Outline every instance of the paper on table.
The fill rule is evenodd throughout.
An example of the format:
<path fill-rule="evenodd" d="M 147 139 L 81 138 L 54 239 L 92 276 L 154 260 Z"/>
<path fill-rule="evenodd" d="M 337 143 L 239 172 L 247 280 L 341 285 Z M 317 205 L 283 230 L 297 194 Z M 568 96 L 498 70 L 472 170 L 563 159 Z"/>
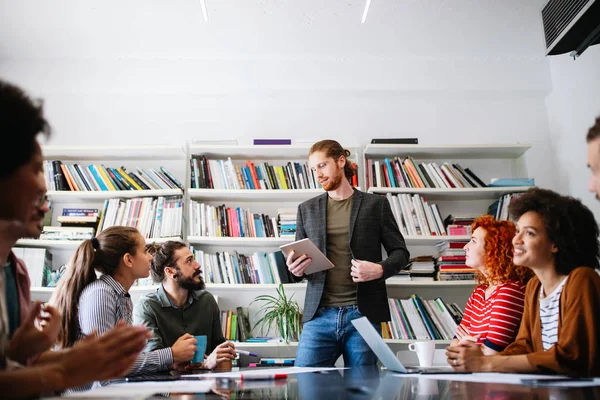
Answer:
<path fill-rule="evenodd" d="M 186 377 L 197 377 L 209 379 L 220 378 L 233 378 L 240 379 L 242 374 L 245 376 L 251 375 L 252 376 L 269 375 L 282 373 L 289 375 L 310 372 L 344 369 L 346 368 L 328 367 L 285 367 L 283 368 L 270 368 L 250 369 L 246 369 L 242 371 L 228 372 L 204 374 L 197 374 L 183 375 Z"/>
<path fill-rule="evenodd" d="M 152 381 L 144 382 L 122 383 L 113 384 L 85 392 L 73 393 L 63 397 L 85 398 L 112 397 L 119 397 L 131 399 L 144 399 L 156 393 L 168 393 L 172 392 L 183 393 L 205 393 L 209 392 L 214 380 L 178 380 L 174 381 Z"/>
<path fill-rule="evenodd" d="M 521 379 L 541 379 L 548 378 L 548 375 L 524 374 L 498 373 L 475 373 L 471 374 L 436 374 L 432 375 L 410 374 L 394 374 L 395 376 L 404 377 L 413 377 L 421 379 L 449 380 L 454 381 L 492 383 L 516 384 L 521 385 Z M 600 386 L 600 378 L 594 378 L 594 381 L 579 381 L 575 380 L 566 382 L 558 382 L 546 383 L 545 386 L 564 387 L 577 387 Z M 552 376 L 559 378 L 569 378 L 566 376 Z"/>

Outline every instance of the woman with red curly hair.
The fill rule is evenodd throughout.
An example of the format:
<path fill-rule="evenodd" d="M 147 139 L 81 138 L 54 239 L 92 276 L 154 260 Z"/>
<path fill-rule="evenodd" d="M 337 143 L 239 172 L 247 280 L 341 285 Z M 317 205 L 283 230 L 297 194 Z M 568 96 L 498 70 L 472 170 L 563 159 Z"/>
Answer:
<path fill-rule="evenodd" d="M 456 331 L 456 337 L 452 344 L 462 344 L 468 341 L 475 342 L 480 345 L 483 353 L 487 355 L 495 354 L 501 351 L 513 341 L 518 331 L 521 318 L 523 313 L 525 286 L 532 274 L 531 270 L 525 267 L 513 265 L 513 248 L 512 241 L 516 231 L 515 225 L 511 221 L 496 220 L 490 216 L 482 216 L 474 221 L 472 228 L 473 232 L 470 240 L 464 247 L 466 254 L 466 265 L 477 270 L 477 279 L 479 284 L 473 292 L 466 305 L 463 318 Z"/>

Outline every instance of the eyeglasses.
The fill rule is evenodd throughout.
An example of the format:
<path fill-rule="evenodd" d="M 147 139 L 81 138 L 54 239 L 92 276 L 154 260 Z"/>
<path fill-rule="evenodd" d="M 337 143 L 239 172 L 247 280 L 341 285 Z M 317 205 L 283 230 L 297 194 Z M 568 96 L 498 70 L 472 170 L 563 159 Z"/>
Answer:
<path fill-rule="evenodd" d="M 35 204 L 37 207 L 41 207 L 49 201 L 48 196 L 45 192 L 37 201 Z"/>

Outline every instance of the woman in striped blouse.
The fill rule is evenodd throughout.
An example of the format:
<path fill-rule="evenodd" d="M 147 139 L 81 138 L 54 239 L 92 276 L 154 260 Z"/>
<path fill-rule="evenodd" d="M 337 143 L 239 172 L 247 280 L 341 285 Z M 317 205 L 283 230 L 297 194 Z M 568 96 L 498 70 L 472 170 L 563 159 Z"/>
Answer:
<path fill-rule="evenodd" d="M 136 279 L 149 277 L 151 257 L 146 250 L 146 243 L 141 234 L 134 228 L 115 226 L 100 232 L 97 237 L 83 242 L 76 251 L 64 277 L 62 277 L 52 302 L 62 314 L 62 332 L 59 338 L 59 347 L 66 348 L 71 347 L 78 341 L 95 332 L 100 335 L 114 327 L 120 321 L 124 320 L 128 325 L 132 324 L 132 302 L 128 291 Z M 187 362 L 191 360 L 196 349 L 196 338 L 186 333 L 172 347 L 141 353 L 127 375 L 133 375 L 167 370 L 172 364 Z M 96 271 L 103 274 L 96 278 Z"/>
<path fill-rule="evenodd" d="M 515 225 L 509 221 L 496 220 L 490 216 L 483 216 L 474 221 L 472 227 L 473 231 L 470 242 L 465 245 L 466 259 L 465 264 L 477 270 L 477 278 L 480 284 L 475 289 L 467 303 L 462 321 L 457 328 L 456 337 L 453 341 L 453 345 L 474 342 L 481 345 L 482 354 L 494 354 L 502 350 L 513 341 L 518 331 L 523 309 L 525 285 L 533 273 L 527 268 L 514 265 L 512 240 L 515 235 Z"/>
<path fill-rule="evenodd" d="M 446 353 L 449 364 L 458 370 L 491 372 L 528 373 L 555 373 L 573 376 L 600 376 L 600 281 L 600 277 L 595 269 L 599 268 L 600 246 L 598 239 L 600 232 L 593 213 L 577 199 L 561 195 L 549 190 L 534 188 L 511 203 L 509 210 L 511 216 L 517 220 L 517 233 L 513 240 L 515 264 L 529 267 L 536 275 L 528 283 L 525 295 L 524 311 L 519 331 L 515 341 L 499 354 L 485 356 L 478 347 L 470 343 L 447 347 Z"/>

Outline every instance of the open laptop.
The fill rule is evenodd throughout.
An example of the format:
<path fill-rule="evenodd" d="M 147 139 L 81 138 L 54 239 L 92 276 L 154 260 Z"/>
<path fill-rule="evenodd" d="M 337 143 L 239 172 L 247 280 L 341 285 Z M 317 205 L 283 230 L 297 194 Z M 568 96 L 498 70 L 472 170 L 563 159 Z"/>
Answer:
<path fill-rule="evenodd" d="M 466 373 L 455 371 L 450 367 L 405 367 L 395 355 L 366 317 L 362 317 L 351 321 L 357 330 L 382 363 L 386 369 L 399 373 L 413 373 L 438 374 Z"/>

